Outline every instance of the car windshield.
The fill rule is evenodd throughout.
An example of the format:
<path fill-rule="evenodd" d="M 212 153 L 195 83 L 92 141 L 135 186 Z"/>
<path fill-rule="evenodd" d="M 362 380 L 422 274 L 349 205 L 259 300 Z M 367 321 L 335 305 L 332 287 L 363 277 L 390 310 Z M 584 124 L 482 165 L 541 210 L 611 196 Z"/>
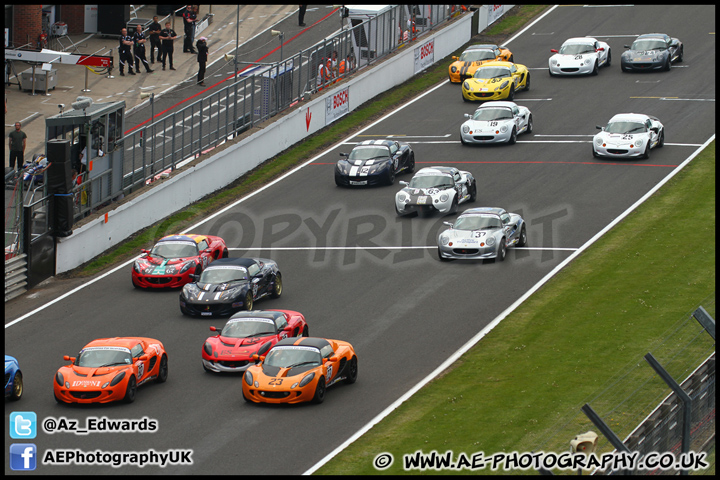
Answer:
<path fill-rule="evenodd" d="M 474 78 L 479 79 L 487 79 L 508 77 L 511 76 L 511 72 L 509 68 L 505 67 L 483 67 L 485 68 L 480 68 L 474 73 Z"/>
<path fill-rule="evenodd" d="M 482 121 L 486 121 L 503 120 L 512 119 L 512 114 L 509 108 L 481 108 L 476 110 L 473 117 L 474 120 Z"/>
<path fill-rule="evenodd" d="M 385 146 L 358 146 L 353 149 L 349 155 L 349 160 L 365 160 L 381 158 L 386 158 L 390 156 L 389 149 Z"/>
<path fill-rule="evenodd" d="M 595 47 L 591 44 L 566 44 L 561 47 L 559 51 L 560 54 L 571 55 L 578 54 L 591 53 L 595 52 Z"/>
<path fill-rule="evenodd" d="M 96 348 L 86 348 L 81 351 L 76 360 L 75 366 L 83 367 L 96 368 L 105 366 L 128 365 L 132 364 L 132 358 L 129 349 L 119 347 L 115 348 L 111 347 L 98 347 Z"/>
<path fill-rule="evenodd" d="M 622 121 L 620 122 L 612 122 L 607 125 L 605 131 L 609 133 L 622 134 L 632 134 L 645 132 L 647 131 L 646 127 L 643 123 L 633 122 L 626 122 Z"/>
<path fill-rule="evenodd" d="M 242 280 L 248 280 L 248 272 L 244 267 L 234 266 L 232 267 L 228 266 L 218 267 L 212 266 L 202 272 L 199 282 L 202 283 L 207 283 L 216 284 Z"/>
<path fill-rule="evenodd" d="M 631 46 L 631 50 L 641 51 L 660 50 L 666 50 L 667 46 L 665 42 L 661 40 L 655 39 L 643 39 L 641 40 L 636 40 Z"/>
<path fill-rule="evenodd" d="M 264 363 L 269 366 L 282 368 L 286 368 L 303 365 L 322 365 L 322 358 L 318 349 L 310 347 L 294 346 L 288 346 L 286 347 L 274 347 L 267 355 Z"/>
<path fill-rule="evenodd" d="M 197 244 L 193 242 L 171 241 L 166 242 L 161 242 L 155 245 L 151 252 L 151 255 L 166 258 L 176 258 L 198 256 L 198 249 Z"/>
<path fill-rule="evenodd" d="M 495 59 L 496 57 L 494 52 L 490 50 L 470 50 L 462 53 L 458 61 L 464 61 L 471 62 L 487 60 Z"/>
<path fill-rule="evenodd" d="M 453 188 L 453 181 L 451 176 L 447 175 L 423 175 L 413 177 L 409 183 L 409 188 L 420 188 L 424 189 L 431 188 Z"/>
<path fill-rule="evenodd" d="M 277 334 L 275 324 L 271 319 L 257 319 L 245 318 L 243 319 L 231 320 L 226 324 L 221 333 L 221 336 L 235 338 L 243 338 L 266 335 L 272 335 Z"/>
<path fill-rule="evenodd" d="M 459 217 L 452 228 L 460 230 L 476 230 L 500 228 L 502 227 L 502 223 L 498 217 L 491 216 L 471 215 Z"/>

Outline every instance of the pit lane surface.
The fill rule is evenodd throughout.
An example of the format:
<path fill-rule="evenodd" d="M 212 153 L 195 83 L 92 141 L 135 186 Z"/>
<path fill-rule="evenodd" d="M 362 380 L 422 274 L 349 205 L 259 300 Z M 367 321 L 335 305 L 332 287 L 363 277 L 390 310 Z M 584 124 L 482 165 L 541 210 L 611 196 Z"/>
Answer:
<path fill-rule="evenodd" d="M 530 107 L 535 121 L 535 134 L 520 137 L 516 146 L 462 147 L 459 142 L 459 125 L 475 107 L 462 101 L 458 85 L 444 85 L 347 141 L 404 135 L 415 151 L 418 167 L 447 163 L 472 172 L 478 180 L 478 202 L 460 206 L 498 206 L 523 214 L 528 224 L 529 250 L 512 250 L 504 263 L 438 262 L 433 248 L 391 248 L 432 246 L 444 217 L 396 219 L 392 204 L 399 186 L 342 190 L 333 185 L 333 162 L 353 145 L 343 145 L 194 230 L 222 236 L 233 249 L 230 256 L 265 256 L 277 260 L 284 277 L 285 291 L 279 300 L 259 300 L 256 309 L 290 308 L 305 313 L 312 335 L 347 340 L 355 346 L 359 360 L 359 377 L 356 385 L 330 387 L 324 405 L 278 406 L 247 405 L 240 397 L 240 377 L 209 375 L 201 369 L 200 350 L 210 325 L 221 326 L 225 320 L 191 319 L 179 314 L 178 292 L 138 292 L 131 287 L 129 266 L 5 330 L 7 353 L 18 357 L 25 377 L 25 393 L 20 403 L 6 403 L 6 420 L 12 411 L 35 411 L 39 421 L 49 416 L 84 420 L 87 416 L 138 419 L 144 416 L 159 420 L 157 433 L 69 435 L 37 433 L 38 454 L 54 448 L 114 451 L 193 449 L 193 466 L 112 469 L 106 466 L 37 467 L 40 473 L 189 473 L 298 474 L 307 470 L 424 377 L 571 253 L 593 236 L 667 175 L 715 132 L 715 7 L 584 7 L 559 7 L 509 45 L 517 61 L 531 68 L 532 90 L 517 94 L 516 103 Z M 145 336 L 161 339 L 170 355 L 168 383 L 139 387 L 135 403 L 85 407 L 55 405 L 51 381 L 65 354 L 72 355 L 93 338 L 116 336 Z M 592 159 L 590 136 L 614 114 L 629 111 L 656 115 L 666 126 L 666 147 L 653 151 L 649 160 L 613 162 Z M 618 61 L 623 48 L 636 34 L 663 31 L 685 42 L 685 61 L 668 72 L 639 75 L 621 74 Z M 613 63 L 596 77 L 549 78 L 546 68 L 550 48 L 557 48 L 568 37 L 594 34 L 612 47 Z M 289 247 L 317 247 L 352 246 L 347 250 L 294 250 Z M 6 323 L 19 316 L 11 306 Z M 15 441 L 6 436 L 6 449 Z M 388 250 L 356 248 L 380 246 Z"/>

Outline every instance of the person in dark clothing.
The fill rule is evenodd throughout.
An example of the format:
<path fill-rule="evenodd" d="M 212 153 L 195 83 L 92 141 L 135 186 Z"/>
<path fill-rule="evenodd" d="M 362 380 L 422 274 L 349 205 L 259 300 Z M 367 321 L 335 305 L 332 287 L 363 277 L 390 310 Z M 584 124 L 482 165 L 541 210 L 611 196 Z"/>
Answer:
<path fill-rule="evenodd" d="M 128 35 L 126 28 L 121 28 L 121 36 L 119 40 L 119 47 L 118 51 L 119 55 L 119 65 L 120 75 L 124 77 L 124 67 L 127 62 L 128 68 L 128 73 L 131 75 L 135 75 L 133 68 L 134 60 L 131 52 L 131 48 L 134 44 L 133 37 Z"/>
<path fill-rule="evenodd" d="M 134 53 L 136 70 L 140 73 L 140 65 L 141 60 L 145 68 L 147 73 L 152 73 L 153 71 L 150 67 L 147 61 L 145 54 L 145 44 L 147 40 L 142 30 L 142 25 L 138 25 L 135 34 L 133 35 L 134 45 Z"/>
<path fill-rule="evenodd" d="M 24 153 L 26 146 L 27 135 L 21 129 L 21 122 L 15 122 L 15 130 L 9 133 L 8 138 L 8 149 L 10 153 L 9 162 L 10 169 L 15 169 L 15 162 L 17 159 L 17 170 L 18 172 L 22 170 L 24 161 Z"/>
<path fill-rule="evenodd" d="M 209 53 L 205 37 L 200 37 L 196 44 L 197 50 L 197 60 L 199 64 L 198 77 L 198 85 L 205 86 L 204 81 L 205 72 L 206 68 L 207 57 Z"/>
<path fill-rule="evenodd" d="M 307 25 L 304 22 L 304 18 L 307 6 L 308 5 L 299 5 L 299 13 L 298 20 L 299 26 L 304 27 Z"/>
<path fill-rule="evenodd" d="M 167 21 L 165 25 L 165 29 L 161 31 L 159 37 L 162 44 L 161 53 L 162 57 L 160 59 L 162 65 L 162 69 L 165 70 L 166 65 L 166 61 L 169 57 L 170 70 L 175 70 L 173 66 L 173 58 L 174 46 L 173 41 L 177 38 L 177 34 L 171 27 L 171 22 Z"/>
<path fill-rule="evenodd" d="M 192 43 L 194 39 L 194 32 L 197 15 L 193 10 L 192 5 L 188 5 L 186 10 L 183 14 L 184 30 L 185 35 L 184 42 L 183 52 L 197 53 L 193 48 Z"/>
<path fill-rule="evenodd" d="M 162 29 L 161 25 L 158 22 L 158 16 L 153 16 L 153 21 L 150 25 L 147 30 L 150 41 L 150 63 L 153 64 L 155 63 L 155 50 L 157 47 L 157 56 L 158 62 L 160 62 L 162 53 L 161 46 L 161 42 L 159 38 L 159 35 Z"/>

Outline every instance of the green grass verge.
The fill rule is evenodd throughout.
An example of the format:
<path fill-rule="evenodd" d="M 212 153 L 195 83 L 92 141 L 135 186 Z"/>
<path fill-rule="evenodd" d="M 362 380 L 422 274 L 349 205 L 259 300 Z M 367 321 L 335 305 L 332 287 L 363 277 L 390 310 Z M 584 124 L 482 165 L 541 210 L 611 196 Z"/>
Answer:
<path fill-rule="evenodd" d="M 472 454 L 482 450 L 486 456 L 501 451 L 567 451 L 573 436 L 594 428 L 579 410 L 587 401 L 622 439 L 669 391 L 641 357 L 650 351 L 680 381 L 714 349 L 714 342 L 689 315 L 702 302 L 714 317 L 715 267 L 715 142 L 711 145 L 660 190 L 533 295 L 441 376 L 433 381 L 317 472 L 321 474 L 376 474 L 371 461 L 378 453 L 389 452 L 396 458 L 393 465 L 382 473 L 402 474 L 402 456 L 418 450 Z M 609 451 L 613 448 L 601 437 L 599 451 Z M 477 473 L 499 473 L 486 469 Z"/>
<path fill-rule="evenodd" d="M 416 77 L 368 102 L 338 121 L 274 158 L 261 165 L 221 191 L 215 192 L 204 199 L 135 234 L 121 244 L 86 264 L 59 276 L 64 277 L 94 275 L 107 268 L 136 256 L 141 248 L 149 248 L 160 238 L 165 235 L 182 231 L 222 207 L 250 193 L 329 147 L 339 139 L 350 135 L 365 125 L 377 119 L 399 105 L 420 94 L 447 78 L 448 67 L 452 60 L 448 57 Z M 517 8 L 514 14 L 505 17 L 494 27 L 511 33 L 518 23 L 517 17 L 524 23 L 549 7 L 544 5 L 525 5 Z M 451 54 L 459 55 L 464 47 Z M 507 27 L 511 22 L 513 28 Z"/>

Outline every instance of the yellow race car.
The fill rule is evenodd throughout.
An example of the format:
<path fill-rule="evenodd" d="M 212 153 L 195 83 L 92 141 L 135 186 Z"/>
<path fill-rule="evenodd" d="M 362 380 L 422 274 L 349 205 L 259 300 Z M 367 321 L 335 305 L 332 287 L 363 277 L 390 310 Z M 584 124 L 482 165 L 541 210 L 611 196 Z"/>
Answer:
<path fill-rule="evenodd" d="M 510 50 L 505 47 L 489 44 L 479 44 L 469 46 L 461 55 L 459 58 L 455 56 L 451 57 L 455 60 L 449 67 L 449 78 L 452 83 L 459 83 L 473 76 L 477 68 L 483 64 L 492 61 L 506 61 L 513 62 L 513 56 Z"/>
<path fill-rule="evenodd" d="M 523 65 L 501 61 L 492 61 L 484 64 L 477 69 L 473 77 L 464 81 L 462 85 L 462 96 L 464 101 L 477 101 L 500 100 L 506 99 L 510 102 L 514 100 L 515 92 L 519 90 L 530 90 L 530 77 L 528 69 Z"/>

